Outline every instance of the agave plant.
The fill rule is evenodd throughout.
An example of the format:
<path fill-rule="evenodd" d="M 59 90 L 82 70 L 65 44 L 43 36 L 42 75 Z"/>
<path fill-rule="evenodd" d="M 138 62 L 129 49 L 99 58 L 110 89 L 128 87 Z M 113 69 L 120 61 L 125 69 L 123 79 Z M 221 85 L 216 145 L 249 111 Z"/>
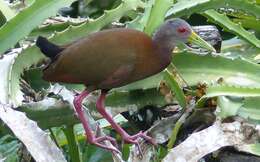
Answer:
<path fill-rule="evenodd" d="M 176 161 L 181 158 L 190 161 L 197 161 L 207 154 L 226 146 L 233 146 L 237 149 L 260 156 L 259 133 L 260 110 L 258 105 L 260 96 L 260 72 L 259 60 L 260 46 L 259 33 L 260 3 L 256 0 L 176 0 L 113 0 L 109 1 L 75 0 L 38 0 L 10 1 L 0 0 L 0 69 L 1 73 L 0 82 L 0 117 L 2 123 L 0 129 L 0 159 L 7 161 L 33 160 L 40 161 L 71 161 L 76 162 L 85 161 Z M 41 67 L 46 63 L 46 59 L 35 45 L 35 38 L 40 35 L 45 36 L 54 43 L 65 44 L 76 40 L 93 32 L 116 26 L 132 28 L 139 30 L 151 35 L 164 20 L 174 17 L 181 17 L 195 25 L 215 25 L 220 31 L 223 40 L 220 53 L 206 53 L 196 49 L 178 47 L 174 52 L 171 66 L 164 71 L 150 78 L 114 90 L 109 94 L 106 104 L 118 123 L 125 125 L 130 125 L 129 121 L 120 113 L 128 111 L 129 114 L 148 105 L 165 108 L 165 105 L 174 105 L 181 109 L 180 113 L 157 122 L 148 131 L 155 139 L 159 146 L 154 148 L 145 144 L 141 144 L 144 149 L 143 156 L 140 157 L 134 146 L 122 145 L 122 154 L 112 154 L 101 149 L 85 144 L 86 140 L 83 129 L 73 111 L 72 102 L 75 91 L 84 89 L 82 85 L 52 84 L 46 82 L 41 79 Z M 199 112 L 208 107 L 212 107 L 217 119 L 210 127 L 191 134 L 189 138 L 180 139 L 179 137 L 185 124 L 194 117 L 203 118 L 205 114 Z M 92 125 L 99 124 L 102 129 L 99 133 L 113 133 L 108 123 L 95 113 L 94 102 L 97 96 L 93 94 L 85 103 L 86 113 Z M 242 133 L 247 127 L 253 132 L 249 137 Z M 225 119 L 232 117 L 232 123 L 226 123 Z M 199 153 L 193 154 L 196 149 Z"/>

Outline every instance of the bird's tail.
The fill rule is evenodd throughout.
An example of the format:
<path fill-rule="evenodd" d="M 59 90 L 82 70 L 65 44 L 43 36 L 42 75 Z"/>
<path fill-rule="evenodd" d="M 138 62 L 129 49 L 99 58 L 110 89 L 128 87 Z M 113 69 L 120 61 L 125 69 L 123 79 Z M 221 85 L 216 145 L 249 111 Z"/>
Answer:
<path fill-rule="evenodd" d="M 58 54 L 59 53 L 64 49 L 50 42 L 45 38 L 41 36 L 39 36 L 36 41 L 36 46 L 40 48 L 41 52 L 46 56 L 52 59 L 53 60 Z"/>

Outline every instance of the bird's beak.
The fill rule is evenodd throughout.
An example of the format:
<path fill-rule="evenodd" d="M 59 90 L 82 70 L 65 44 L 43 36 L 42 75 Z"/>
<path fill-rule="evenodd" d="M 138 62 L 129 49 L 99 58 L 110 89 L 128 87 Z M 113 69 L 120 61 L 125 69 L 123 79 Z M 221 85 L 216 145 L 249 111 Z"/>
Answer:
<path fill-rule="evenodd" d="M 195 44 L 199 46 L 209 50 L 213 52 L 216 52 L 216 50 L 208 43 L 204 40 L 198 35 L 193 31 L 192 32 L 189 38 L 188 37 L 188 42 L 191 43 Z"/>

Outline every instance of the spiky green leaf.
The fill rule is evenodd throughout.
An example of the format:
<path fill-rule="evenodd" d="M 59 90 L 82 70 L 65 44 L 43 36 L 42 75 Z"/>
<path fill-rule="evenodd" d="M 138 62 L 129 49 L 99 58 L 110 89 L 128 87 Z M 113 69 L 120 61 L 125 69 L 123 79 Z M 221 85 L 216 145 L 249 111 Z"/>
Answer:
<path fill-rule="evenodd" d="M 37 26 L 45 19 L 56 14 L 58 10 L 62 7 L 70 5 L 74 0 L 54 0 L 56 1 L 50 0 L 37 0 L 29 7 L 20 12 L 3 26 L 0 29 L 0 36 L 1 34 L 0 41 L 0 55 L 8 49 L 14 46 L 18 41 L 26 36 Z"/>
<path fill-rule="evenodd" d="M 197 85 L 199 83 L 205 83 L 209 84 L 218 82 L 223 80 L 223 82 L 231 85 L 245 86 L 252 87 L 260 87 L 260 65 L 253 63 L 241 58 L 233 59 L 228 58 L 221 56 L 210 55 L 210 54 L 203 56 L 190 52 L 183 52 L 175 55 L 173 59 L 173 64 L 176 66 L 178 71 L 187 83 L 191 86 Z"/>
<path fill-rule="evenodd" d="M 174 78 L 172 74 L 167 70 L 165 71 L 164 72 L 164 78 L 166 82 L 167 85 L 168 83 L 168 85 L 173 93 L 174 93 L 176 98 L 178 102 L 182 108 L 186 108 L 186 99 L 182 89 L 178 83 Z"/>
<path fill-rule="evenodd" d="M 237 24 L 231 21 L 226 15 L 218 13 L 217 11 L 213 10 L 206 10 L 204 14 L 209 20 L 221 26 L 226 30 L 233 33 L 234 34 L 247 41 L 257 47 L 260 48 L 260 40 L 256 38 L 256 37 L 254 34 L 247 31 L 239 24 Z M 259 11 L 260 13 L 260 10 Z"/>
<path fill-rule="evenodd" d="M 62 44 L 68 43 L 78 39 L 88 34 L 99 30 L 106 25 L 121 18 L 124 14 L 130 10 L 136 9 L 139 5 L 140 6 L 144 4 L 139 0 L 134 0 L 130 1 L 123 1 L 121 5 L 114 9 L 108 11 L 100 17 L 96 19 L 78 26 L 69 26 L 68 28 L 61 32 L 56 33 L 50 40 L 55 43 Z M 12 82 L 8 83 L 9 91 L 8 93 L 10 97 L 11 102 L 15 104 L 15 105 L 19 105 L 23 99 L 23 94 L 20 89 L 19 82 L 21 76 L 24 70 L 29 68 L 31 65 L 35 64 L 44 58 L 44 57 L 36 46 L 32 46 L 22 51 L 15 60 L 12 69 L 9 76 L 11 81 Z"/>

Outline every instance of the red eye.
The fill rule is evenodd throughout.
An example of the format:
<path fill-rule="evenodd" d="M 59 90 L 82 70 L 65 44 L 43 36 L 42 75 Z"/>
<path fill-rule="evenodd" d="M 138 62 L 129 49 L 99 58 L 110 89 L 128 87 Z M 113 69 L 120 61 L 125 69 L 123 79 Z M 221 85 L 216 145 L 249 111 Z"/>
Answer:
<path fill-rule="evenodd" d="M 187 31 L 187 29 L 183 27 L 181 27 L 176 30 L 180 33 L 183 33 Z"/>

